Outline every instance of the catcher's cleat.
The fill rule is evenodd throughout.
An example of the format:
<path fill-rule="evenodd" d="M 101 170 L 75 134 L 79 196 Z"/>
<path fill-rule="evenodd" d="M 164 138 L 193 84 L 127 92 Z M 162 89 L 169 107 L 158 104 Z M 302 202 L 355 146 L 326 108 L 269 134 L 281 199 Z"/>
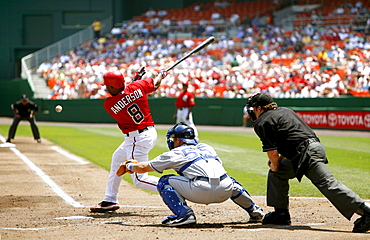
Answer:
<path fill-rule="evenodd" d="M 352 232 L 357 233 L 365 233 L 370 230 L 370 215 L 366 214 L 363 215 L 363 216 L 357 219 L 354 223 L 354 227 L 352 231 Z"/>
<path fill-rule="evenodd" d="M 278 213 L 274 211 L 266 214 L 263 219 L 262 222 L 263 225 L 269 224 L 280 225 L 290 225 L 291 223 L 290 216 L 289 212 L 280 212 Z"/>
<path fill-rule="evenodd" d="M 256 205 L 255 206 L 253 212 L 249 213 L 250 218 L 249 219 L 248 223 L 257 223 L 262 222 L 263 219 L 265 215 L 262 208 Z"/>
<path fill-rule="evenodd" d="M 102 201 L 97 205 L 90 208 L 90 211 L 93 212 L 104 213 L 102 212 L 113 211 L 118 210 L 120 208 L 118 204 L 117 203 Z"/>
<path fill-rule="evenodd" d="M 189 213 L 183 217 L 170 216 L 166 218 L 166 219 L 162 221 L 162 225 L 163 224 L 167 226 L 176 226 L 192 224 L 196 223 L 196 218 L 193 213 Z"/>
<path fill-rule="evenodd" d="M 261 215 L 255 216 L 250 216 L 248 223 L 258 223 L 262 222 L 263 218 L 264 218 L 264 214 L 262 213 Z"/>

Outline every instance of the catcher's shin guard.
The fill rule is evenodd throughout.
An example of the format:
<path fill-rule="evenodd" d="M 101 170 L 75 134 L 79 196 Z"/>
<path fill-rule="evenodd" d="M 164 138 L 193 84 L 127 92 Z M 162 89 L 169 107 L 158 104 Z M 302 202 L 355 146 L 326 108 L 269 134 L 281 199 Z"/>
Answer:
<path fill-rule="evenodd" d="M 257 208 L 259 208 L 253 201 L 250 195 L 246 189 L 239 183 L 233 178 L 231 177 L 233 181 L 234 185 L 233 193 L 231 199 L 232 201 L 241 207 L 245 210 L 250 214 L 251 214 L 257 210 Z"/>
<path fill-rule="evenodd" d="M 178 195 L 176 191 L 173 187 L 169 185 L 169 177 L 175 175 L 163 175 L 159 180 L 157 187 L 158 191 L 162 198 L 164 202 L 177 217 L 184 217 L 188 212 L 192 212 L 191 208 L 187 206 L 187 205 L 184 199 Z"/>

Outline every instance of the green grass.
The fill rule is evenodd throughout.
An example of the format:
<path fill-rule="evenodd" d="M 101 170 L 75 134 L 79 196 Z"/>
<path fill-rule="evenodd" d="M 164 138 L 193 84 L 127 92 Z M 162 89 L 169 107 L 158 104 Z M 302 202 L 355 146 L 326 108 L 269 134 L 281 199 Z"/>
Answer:
<path fill-rule="evenodd" d="M 209 144 L 214 147 L 222 160 L 228 173 L 239 181 L 249 191 L 251 195 L 266 195 L 266 182 L 268 169 L 267 164 L 267 155 L 261 151 L 261 144 L 255 133 L 237 132 L 223 132 L 199 131 L 202 142 Z M 370 199 L 369 183 L 370 181 L 370 139 L 365 138 L 347 137 L 319 136 L 321 140 L 326 148 L 329 161 L 328 167 L 334 176 L 341 182 L 356 192 L 360 197 Z M 124 136 L 117 127 L 108 128 L 106 127 L 73 127 L 39 126 L 41 136 L 51 141 L 69 151 L 88 160 L 97 165 L 107 170 L 110 168 L 111 156 L 115 149 L 122 143 Z M 290 181 L 291 185 L 290 196 L 323 196 L 310 182 L 307 178 L 303 178 L 301 184 L 295 179 Z M 168 150 L 165 137 L 166 130 L 158 130 L 158 140 L 156 146 L 149 154 L 150 159 Z M 16 136 L 32 136 L 29 125 L 19 125 Z M 0 134 L 6 138 L 9 127 L 8 125 L 0 125 Z M 126 181 L 131 182 L 131 179 L 129 175 L 123 177 Z M 152 172 L 153 175 L 160 176 L 160 174 Z M 166 171 L 165 173 L 175 173 L 172 171 Z"/>

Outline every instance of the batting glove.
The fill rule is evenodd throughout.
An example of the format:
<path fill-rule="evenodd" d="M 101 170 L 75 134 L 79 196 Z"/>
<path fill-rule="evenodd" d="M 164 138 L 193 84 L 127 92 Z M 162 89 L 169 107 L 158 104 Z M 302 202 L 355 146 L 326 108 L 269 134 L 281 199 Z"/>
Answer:
<path fill-rule="evenodd" d="M 134 75 L 133 81 L 139 80 L 142 79 L 142 76 L 145 75 L 146 71 L 145 73 L 145 67 L 142 67 L 139 71 L 135 72 L 135 77 Z"/>
<path fill-rule="evenodd" d="M 164 79 L 166 76 L 167 76 L 168 72 L 164 70 L 162 71 L 160 71 L 160 73 Z"/>

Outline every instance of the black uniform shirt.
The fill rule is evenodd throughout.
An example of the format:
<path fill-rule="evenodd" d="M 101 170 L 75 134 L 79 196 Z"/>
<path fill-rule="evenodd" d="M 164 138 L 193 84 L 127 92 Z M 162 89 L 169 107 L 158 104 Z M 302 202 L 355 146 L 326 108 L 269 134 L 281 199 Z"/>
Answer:
<path fill-rule="evenodd" d="M 22 104 L 22 101 L 18 101 L 11 105 L 12 110 L 16 110 L 17 113 L 22 117 L 30 117 L 28 116 L 32 113 L 30 112 L 38 111 L 38 105 L 31 101 L 28 101 L 28 103 L 26 105 Z"/>
<path fill-rule="evenodd" d="M 298 153 L 296 149 L 303 141 L 309 138 L 317 137 L 310 127 L 292 110 L 284 107 L 279 107 L 279 108 L 262 113 L 256 121 L 254 127 L 256 133 L 259 137 L 262 143 L 262 148 L 264 152 L 271 150 L 276 150 L 282 155 L 289 159 L 293 159 Z"/>

